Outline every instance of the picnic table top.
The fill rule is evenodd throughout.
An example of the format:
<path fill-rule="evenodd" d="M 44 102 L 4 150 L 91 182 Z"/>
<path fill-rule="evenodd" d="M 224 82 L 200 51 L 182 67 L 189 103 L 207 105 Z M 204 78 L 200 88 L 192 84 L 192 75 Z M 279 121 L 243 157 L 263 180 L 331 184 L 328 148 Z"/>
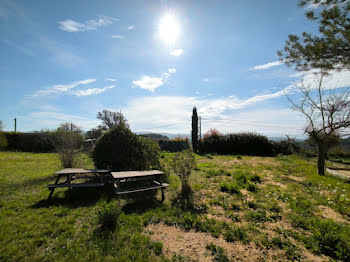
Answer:
<path fill-rule="evenodd" d="M 76 174 L 96 173 L 107 173 L 111 172 L 109 170 L 97 169 L 90 169 L 72 168 L 66 168 L 64 169 L 63 169 L 54 173 L 55 175 Z"/>
<path fill-rule="evenodd" d="M 156 175 L 160 175 L 164 174 L 164 172 L 157 170 L 152 170 L 148 171 L 127 171 L 115 172 L 111 172 L 111 175 L 116 179 L 121 179 L 139 177 L 144 177 Z"/>

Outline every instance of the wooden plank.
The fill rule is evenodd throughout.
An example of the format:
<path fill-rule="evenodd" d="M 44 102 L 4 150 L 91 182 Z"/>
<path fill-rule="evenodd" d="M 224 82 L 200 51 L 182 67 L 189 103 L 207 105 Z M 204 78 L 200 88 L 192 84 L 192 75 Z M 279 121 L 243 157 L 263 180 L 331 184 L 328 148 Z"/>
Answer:
<path fill-rule="evenodd" d="M 63 169 L 54 173 L 54 174 L 58 175 L 75 174 L 95 173 L 107 173 L 111 172 L 109 170 L 95 169 L 90 169 L 72 168 L 66 168 L 64 169 Z"/>
<path fill-rule="evenodd" d="M 117 189 L 116 192 L 117 195 L 124 194 L 132 193 L 141 192 L 152 190 L 158 189 L 160 188 L 164 188 L 170 185 L 166 184 L 160 184 L 162 185 L 157 185 L 146 187 L 140 188 L 124 189 Z"/>
<path fill-rule="evenodd" d="M 70 187 L 100 187 L 104 186 L 104 183 L 81 183 L 79 184 L 51 184 L 47 186 L 47 187 L 51 189 L 51 188 L 55 188 Z"/>
<path fill-rule="evenodd" d="M 156 175 L 160 175 L 164 174 L 164 172 L 156 170 L 152 170 L 148 171 L 129 171 L 115 172 L 111 172 L 112 176 L 116 179 L 121 179 L 139 177 L 143 177 Z"/>

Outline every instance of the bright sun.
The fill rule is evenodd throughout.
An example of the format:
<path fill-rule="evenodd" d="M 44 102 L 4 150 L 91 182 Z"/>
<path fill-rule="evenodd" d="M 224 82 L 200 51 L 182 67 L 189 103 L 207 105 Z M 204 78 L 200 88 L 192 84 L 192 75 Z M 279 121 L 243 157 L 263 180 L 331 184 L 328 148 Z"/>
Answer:
<path fill-rule="evenodd" d="M 159 34 L 161 39 L 168 44 L 170 44 L 174 42 L 178 37 L 180 33 L 180 26 L 177 22 L 174 16 L 170 14 L 165 14 L 161 19 L 159 24 L 158 31 Z"/>

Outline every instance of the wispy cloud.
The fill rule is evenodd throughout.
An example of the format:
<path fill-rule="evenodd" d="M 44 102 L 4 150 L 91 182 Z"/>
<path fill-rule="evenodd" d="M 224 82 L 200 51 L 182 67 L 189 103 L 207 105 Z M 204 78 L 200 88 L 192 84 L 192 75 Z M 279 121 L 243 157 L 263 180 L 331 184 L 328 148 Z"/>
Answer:
<path fill-rule="evenodd" d="M 143 76 L 138 80 L 136 80 L 132 81 L 132 84 L 143 89 L 150 90 L 148 91 L 154 92 L 156 88 L 160 87 L 161 86 L 168 80 L 171 75 L 176 73 L 176 69 L 174 68 L 169 68 L 167 72 L 163 73 L 161 77 L 157 77 Z"/>
<path fill-rule="evenodd" d="M 105 78 L 105 81 L 116 82 L 117 80 L 118 79 L 112 78 Z"/>
<path fill-rule="evenodd" d="M 258 65 L 253 67 L 253 70 L 264 70 L 268 69 L 272 67 L 278 66 L 283 64 L 282 62 L 278 61 L 273 61 L 275 62 L 270 62 L 262 65 Z"/>
<path fill-rule="evenodd" d="M 90 78 L 92 79 L 87 79 L 79 81 L 71 82 L 72 83 L 62 85 L 62 84 L 58 85 L 54 85 L 48 88 L 39 90 L 29 97 L 29 98 L 33 98 L 49 96 L 54 95 L 61 95 L 65 94 L 78 96 L 79 97 L 84 96 L 97 95 L 102 93 L 108 90 L 109 89 L 115 88 L 115 86 L 113 85 L 102 88 L 100 88 L 76 89 L 79 87 L 91 84 L 96 82 L 96 79 Z"/>
<path fill-rule="evenodd" d="M 67 32 L 80 32 L 92 30 L 95 30 L 100 27 L 104 27 L 110 25 L 119 20 L 115 18 L 106 16 L 100 16 L 99 18 L 94 20 L 95 19 L 88 20 L 82 23 L 69 19 L 63 21 L 59 21 L 59 29 L 60 29 Z"/>
<path fill-rule="evenodd" d="M 122 35 L 112 35 L 111 38 L 116 39 L 123 39 L 126 37 Z"/>
<path fill-rule="evenodd" d="M 76 90 L 71 93 L 79 97 L 82 96 L 84 96 L 97 95 L 102 93 L 109 89 L 115 88 L 115 86 L 113 85 L 110 86 L 102 88 L 92 88 L 84 90 Z"/>
<path fill-rule="evenodd" d="M 26 46 L 19 45 L 9 40 L 5 39 L 1 41 L 9 46 L 14 48 L 18 50 L 24 54 L 32 57 L 35 57 L 36 55 L 31 49 L 24 47 Z"/>
<path fill-rule="evenodd" d="M 203 78 L 203 80 L 202 78 L 203 82 L 209 82 L 209 78 Z"/>
<path fill-rule="evenodd" d="M 223 132 L 257 131 L 267 133 L 278 132 L 282 134 L 289 133 L 298 133 L 298 114 L 288 109 L 266 109 L 262 108 L 256 109 L 248 109 L 248 106 L 251 102 L 232 96 L 221 99 L 180 96 L 149 96 L 147 97 L 141 97 L 131 100 L 123 110 L 129 121 L 133 129 L 137 131 L 152 130 L 152 132 L 173 132 L 174 129 L 179 133 L 188 133 L 190 129 L 190 119 L 193 106 L 196 106 L 203 120 L 202 127 L 203 133 L 212 128 L 217 128 Z M 232 107 L 229 106 L 236 103 L 240 106 Z M 256 100 L 253 98 L 246 99 L 250 101 Z M 139 104 L 143 104 L 141 109 Z M 299 132 L 302 133 L 302 128 Z"/>
<path fill-rule="evenodd" d="M 127 30 L 132 30 L 136 27 L 133 25 L 131 25 L 127 27 Z"/>
<path fill-rule="evenodd" d="M 171 51 L 170 54 L 170 55 L 175 56 L 179 56 L 183 53 L 183 49 L 175 49 Z"/>

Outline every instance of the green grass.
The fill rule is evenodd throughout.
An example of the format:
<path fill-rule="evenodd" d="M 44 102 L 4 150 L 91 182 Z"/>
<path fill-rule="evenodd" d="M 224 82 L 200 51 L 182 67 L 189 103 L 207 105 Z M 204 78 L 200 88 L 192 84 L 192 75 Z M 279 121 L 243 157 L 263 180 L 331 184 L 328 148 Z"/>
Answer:
<path fill-rule="evenodd" d="M 283 252 L 282 260 L 301 260 L 305 249 L 317 256 L 322 254 L 332 259 L 348 261 L 350 252 L 350 184 L 330 176 L 317 176 L 315 164 L 295 156 L 270 158 L 243 156 L 196 156 L 198 163 L 190 180 L 194 192 L 192 206 L 183 206 L 177 201 L 180 184 L 179 178 L 170 172 L 167 178 L 170 184 L 165 202 L 124 200 L 116 199 L 100 190 L 78 190 L 56 189 L 52 203 L 46 201 L 49 192 L 45 185 L 55 182 L 52 173 L 60 169 L 60 164 L 56 154 L 41 154 L 6 152 L 0 152 L 0 261 L 39 261 L 44 260 L 73 261 L 123 261 L 189 261 L 193 259 L 182 255 L 179 249 L 172 257 L 165 257 L 164 243 L 152 239 L 152 235 L 145 234 L 146 225 L 160 223 L 181 228 L 185 232 L 191 230 L 208 234 L 216 239 L 220 237 L 229 242 L 239 242 L 244 245 L 253 242 L 262 249 L 275 249 Z M 203 243 L 207 248 L 214 261 L 228 261 L 226 252 L 215 243 Z M 321 205 L 334 210 L 343 219 L 340 221 L 323 217 L 319 210 Z M 81 167 L 93 168 L 92 162 L 86 155 L 82 155 L 78 162 Z M 166 166 L 173 154 L 163 152 L 161 161 Z"/>

